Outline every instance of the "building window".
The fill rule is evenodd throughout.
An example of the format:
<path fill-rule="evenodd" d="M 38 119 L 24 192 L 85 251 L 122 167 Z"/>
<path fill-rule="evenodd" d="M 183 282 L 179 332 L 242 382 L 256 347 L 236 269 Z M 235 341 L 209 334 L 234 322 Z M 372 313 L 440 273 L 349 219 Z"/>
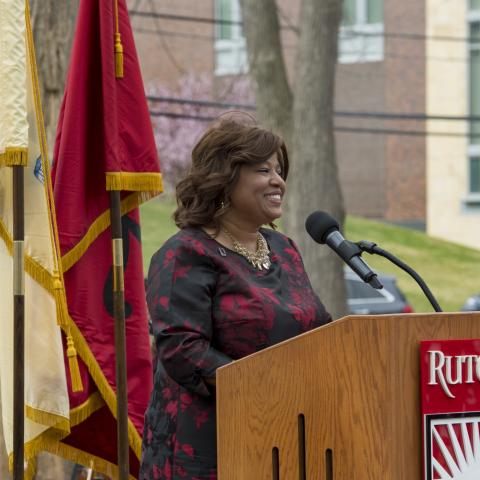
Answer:
<path fill-rule="evenodd" d="M 233 75 L 246 72 L 248 68 L 245 39 L 243 35 L 242 28 L 238 23 L 241 22 L 241 13 L 239 0 L 215 0 L 215 18 L 218 22 L 215 29 L 215 75 Z"/>
<path fill-rule="evenodd" d="M 470 157 L 470 176 L 469 183 L 470 193 L 474 195 L 480 195 L 480 157 Z"/>
<path fill-rule="evenodd" d="M 339 45 L 339 61 L 342 63 L 354 63 L 363 62 L 382 61 L 384 52 L 383 0 L 344 0 L 343 16 L 340 30 Z"/>
<path fill-rule="evenodd" d="M 470 0 L 469 4 L 470 8 L 468 18 L 469 40 L 469 114 L 476 117 L 480 117 L 480 0 Z M 470 137 L 469 142 L 467 198 L 471 200 L 480 201 L 480 122 L 472 121 L 469 126 Z"/>

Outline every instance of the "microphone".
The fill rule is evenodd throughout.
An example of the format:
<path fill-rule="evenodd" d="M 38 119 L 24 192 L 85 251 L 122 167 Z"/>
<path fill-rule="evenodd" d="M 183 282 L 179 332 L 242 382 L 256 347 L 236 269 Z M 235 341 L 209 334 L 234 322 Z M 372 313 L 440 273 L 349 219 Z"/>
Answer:
<path fill-rule="evenodd" d="M 376 274 L 361 257 L 362 250 L 355 244 L 345 239 L 339 230 L 339 224 L 332 216 L 325 212 L 317 211 L 309 215 L 305 224 L 305 228 L 314 241 L 321 244 L 326 244 L 336 252 L 345 262 L 364 282 L 369 284 L 376 289 L 382 289 L 383 286 L 378 279 Z"/>

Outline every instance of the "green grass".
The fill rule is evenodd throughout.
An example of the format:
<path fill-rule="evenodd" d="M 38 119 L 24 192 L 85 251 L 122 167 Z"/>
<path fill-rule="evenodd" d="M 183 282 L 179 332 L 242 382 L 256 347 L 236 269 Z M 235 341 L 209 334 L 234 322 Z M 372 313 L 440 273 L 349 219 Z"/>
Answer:
<path fill-rule="evenodd" d="M 480 251 L 428 236 L 424 233 L 355 217 L 348 217 L 346 229 L 348 238 L 354 241 L 365 239 L 372 241 L 396 256 L 417 271 L 427 284 L 439 302 L 444 311 L 455 311 L 459 309 L 467 297 L 474 293 L 480 292 Z M 433 311 L 423 293 L 414 281 L 404 272 L 383 258 L 364 254 L 363 258 L 375 269 L 397 276 L 399 286 L 405 294 L 417 312 L 424 312 Z"/>
<path fill-rule="evenodd" d="M 376 242 L 379 246 L 395 255 L 416 270 L 426 282 L 445 311 L 455 311 L 459 309 L 467 297 L 480 291 L 480 251 L 428 236 L 421 232 L 355 217 L 348 217 L 346 227 L 346 237 L 353 241 L 364 239 Z M 152 255 L 177 229 L 171 218 L 174 207 L 172 199 L 164 196 L 149 202 L 141 207 L 142 234 L 144 267 L 146 273 Z M 432 309 L 420 288 L 407 274 L 383 258 L 364 254 L 363 258 L 376 270 L 395 275 L 400 287 L 417 312 L 428 312 Z"/>
<path fill-rule="evenodd" d="M 171 217 L 174 210 L 174 204 L 172 200 L 163 195 L 151 200 L 140 207 L 142 242 L 143 259 L 145 275 L 148 271 L 148 268 L 152 255 L 160 248 L 162 244 L 178 230 Z"/>

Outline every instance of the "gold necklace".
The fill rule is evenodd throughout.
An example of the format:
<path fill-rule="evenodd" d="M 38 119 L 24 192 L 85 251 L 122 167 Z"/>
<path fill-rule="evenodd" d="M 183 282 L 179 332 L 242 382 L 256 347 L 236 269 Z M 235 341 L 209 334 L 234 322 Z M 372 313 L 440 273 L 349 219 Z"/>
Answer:
<path fill-rule="evenodd" d="M 260 270 L 264 269 L 267 270 L 271 267 L 271 262 L 269 256 L 269 251 L 267 242 L 260 232 L 257 233 L 256 246 L 256 251 L 252 252 L 243 245 L 226 229 L 223 226 L 221 229 L 232 242 L 232 249 L 237 253 L 245 257 L 256 269 Z"/>

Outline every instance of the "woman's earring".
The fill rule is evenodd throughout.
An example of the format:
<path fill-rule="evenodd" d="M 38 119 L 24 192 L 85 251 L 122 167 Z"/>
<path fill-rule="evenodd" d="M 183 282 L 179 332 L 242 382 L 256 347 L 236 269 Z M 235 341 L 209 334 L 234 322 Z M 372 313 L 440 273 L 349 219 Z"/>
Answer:
<path fill-rule="evenodd" d="M 222 202 L 221 200 L 220 207 L 222 210 L 225 209 L 225 204 L 223 200 Z"/>

